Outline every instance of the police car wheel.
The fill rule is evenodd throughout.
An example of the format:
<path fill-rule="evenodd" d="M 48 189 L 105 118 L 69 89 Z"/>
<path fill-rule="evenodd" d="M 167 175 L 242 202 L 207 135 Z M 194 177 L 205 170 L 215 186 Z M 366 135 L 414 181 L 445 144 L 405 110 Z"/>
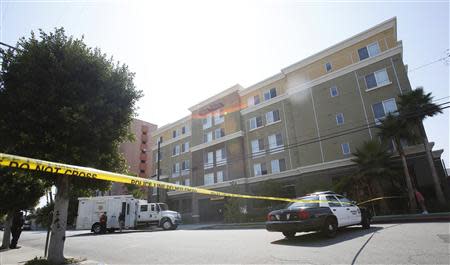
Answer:
<path fill-rule="evenodd" d="M 170 220 L 166 220 L 162 223 L 162 227 L 164 230 L 168 230 L 172 229 L 172 225 L 173 226 Z"/>
<path fill-rule="evenodd" d="M 94 224 L 92 228 L 92 230 L 94 233 L 95 234 L 100 234 L 101 230 L 101 228 L 100 224 Z"/>
<path fill-rule="evenodd" d="M 294 238 L 295 238 L 295 236 L 296 232 L 282 232 L 282 233 L 285 237 L 289 239 Z"/>
<path fill-rule="evenodd" d="M 327 218 L 325 221 L 324 225 L 321 232 L 322 232 L 323 235 L 330 238 L 335 237 L 335 236 L 337 232 L 337 223 L 335 219 L 333 218 Z"/>

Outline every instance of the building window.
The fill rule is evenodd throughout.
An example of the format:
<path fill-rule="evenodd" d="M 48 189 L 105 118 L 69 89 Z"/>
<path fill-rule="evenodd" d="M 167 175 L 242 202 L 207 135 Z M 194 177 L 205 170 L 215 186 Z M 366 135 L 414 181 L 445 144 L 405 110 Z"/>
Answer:
<path fill-rule="evenodd" d="M 225 136 L 224 129 L 222 128 L 218 128 L 214 130 L 215 134 L 215 139 L 218 139 L 224 136 Z"/>
<path fill-rule="evenodd" d="M 271 167 L 272 173 L 278 173 L 286 170 L 286 166 L 285 159 L 280 159 L 278 160 L 272 160 L 271 163 Z"/>
<path fill-rule="evenodd" d="M 180 151 L 180 146 L 178 145 L 174 146 L 173 149 L 172 156 L 176 156 L 179 155 Z"/>
<path fill-rule="evenodd" d="M 275 134 L 268 136 L 269 148 L 272 151 L 280 151 L 284 149 L 280 147 L 283 147 L 283 139 L 281 133 L 276 133 L 278 134 Z"/>
<path fill-rule="evenodd" d="M 280 119 L 279 110 L 272 110 L 274 111 L 267 112 L 266 115 L 266 124 L 270 124 L 275 122 L 280 121 Z"/>
<path fill-rule="evenodd" d="M 203 142 L 206 143 L 211 142 L 213 138 L 212 131 L 209 132 L 205 133 L 204 132 Z"/>
<path fill-rule="evenodd" d="M 204 177 L 204 185 L 210 185 L 214 184 L 214 173 L 208 173 L 210 174 L 205 174 Z"/>
<path fill-rule="evenodd" d="M 216 164 L 217 166 L 226 164 L 226 153 L 225 148 L 221 148 L 221 149 L 216 150 Z"/>
<path fill-rule="evenodd" d="M 255 155 L 259 155 L 263 153 L 264 151 L 264 140 L 262 139 L 256 139 L 251 141 L 252 154 Z"/>
<path fill-rule="evenodd" d="M 368 90 L 384 85 L 389 84 L 390 82 L 386 69 L 382 69 L 380 70 L 375 72 L 367 75 L 366 74 L 365 79 L 367 90 Z"/>
<path fill-rule="evenodd" d="M 343 113 L 340 113 L 336 114 L 336 121 L 337 125 L 341 125 L 344 124 L 344 117 Z"/>
<path fill-rule="evenodd" d="M 374 43 L 368 45 L 368 46 L 358 49 L 358 53 L 360 60 L 363 60 L 376 55 L 380 53 L 380 49 L 377 41 Z"/>
<path fill-rule="evenodd" d="M 264 95 L 264 100 L 266 101 L 271 99 L 277 96 L 276 88 L 271 88 L 271 89 L 265 92 Z"/>
<path fill-rule="evenodd" d="M 267 174 L 267 170 L 266 165 L 265 163 L 256 163 L 258 164 L 254 164 L 254 175 L 256 176 L 265 175 Z"/>
<path fill-rule="evenodd" d="M 188 171 L 190 168 L 190 164 L 189 166 L 190 161 L 189 160 L 185 160 L 183 161 L 182 162 L 182 171 Z"/>
<path fill-rule="evenodd" d="M 177 161 L 177 163 L 173 164 L 172 171 L 172 177 L 175 177 L 179 175 L 180 171 L 180 165 Z"/>
<path fill-rule="evenodd" d="M 173 130 L 172 134 L 173 138 L 175 138 L 179 136 L 179 130 L 177 129 L 178 130 Z"/>
<path fill-rule="evenodd" d="M 250 131 L 251 130 L 264 126 L 263 125 L 262 118 L 259 116 L 255 117 L 254 117 L 249 120 Z"/>
<path fill-rule="evenodd" d="M 217 183 L 219 183 L 223 182 L 223 171 L 219 171 L 216 173 Z"/>
<path fill-rule="evenodd" d="M 341 146 L 342 151 L 343 155 L 346 155 L 350 154 L 351 150 L 350 152 L 350 148 L 349 143 L 342 143 Z"/>
<path fill-rule="evenodd" d="M 330 62 L 326 62 L 325 64 L 325 68 L 326 72 L 330 72 L 332 70 L 332 66 Z"/>
<path fill-rule="evenodd" d="M 249 97 L 247 101 L 249 102 L 247 102 L 249 107 L 250 106 L 256 105 L 260 103 L 260 99 L 259 95 L 257 95 Z"/>
<path fill-rule="evenodd" d="M 375 122 L 378 126 L 381 122 L 381 121 L 387 114 L 392 113 L 396 114 L 397 112 L 397 106 L 394 98 L 390 98 L 392 99 L 385 100 L 381 102 L 376 103 L 372 105 L 373 112 L 374 114 Z"/>
<path fill-rule="evenodd" d="M 145 174 L 145 169 L 141 169 L 140 172 L 140 173 Z"/>
<path fill-rule="evenodd" d="M 212 125 L 212 116 L 213 115 L 209 114 L 206 116 L 207 117 L 203 119 L 203 129 L 207 129 L 211 127 Z"/>
<path fill-rule="evenodd" d="M 205 169 L 212 168 L 213 166 L 213 159 L 214 153 L 212 152 L 207 152 L 209 153 L 205 153 L 204 160 L 204 167 Z"/>
<path fill-rule="evenodd" d="M 222 110 L 217 110 L 219 111 L 215 112 L 214 117 L 214 124 L 216 125 L 220 124 L 224 122 L 224 116 Z"/>
<path fill-rule="evenodd" d="M 186 186 L 190 186 L 190 179 L 188 178 L 184 180 L 184 185 Z"/>
<path fill-rule="evenodd" d="M 188 131 L 186 126 L 183 126 L 181 129 L 181 133 L 184 134 L 186 134 Z"/>
<path fill-rule="evenodd" d="M 186 142 L 182 144 L 181 147 L 181 152 L 184 153 L 189 151 L 189 142 Z"/>
<path fill-rule="evenodd" d="M 339 92 L 337 87 L 336 86 L 332 86 L 330 89 L 330 93 L 331 97 L 335 97 L 339 95 Z"/>

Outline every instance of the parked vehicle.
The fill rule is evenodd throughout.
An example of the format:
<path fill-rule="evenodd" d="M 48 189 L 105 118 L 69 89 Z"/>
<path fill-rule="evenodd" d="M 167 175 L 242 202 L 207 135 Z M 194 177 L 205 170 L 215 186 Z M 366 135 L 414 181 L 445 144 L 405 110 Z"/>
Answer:
<path fill-rule="evenodd" d="M 371 218 L 370 214 L 365 208 L 359 207 L 353 202 L 343 196 L 330 191 L 316 192 L 304 197 L 296 198 L 301 201 L 288 204 L 286 208 L 270 212 L 267 217 L 266 230 L 273 232 L 282 232 L 285 237 L 289 238 L 293 238 L 297 232 L 320 231 L 324 236 L 331 237 L 335 237 L 338 228 L 354 225 L 361 225 L 366 229 L 370 228 L 370 222 Z"/>
<path fill-rule="evenodd" d="M 78 215 L 76 225 L 77 230 L 88 229 L 97 234 L 101 232 L 100 217 L 105 211 L 107 217 L 106 230 L 110 232 L 120 229 L 120 225 L 119 218 L 122 213 L 124 216 L 124 220 L 123 229 L 135 229 L 139 224 L 160 226 L 165 230 L 175 230 L 181 222 L 181 215 L 177 212 L 169 210 L 167 204 L 163 203 L 148 203 L 148 201 L 136 199 L 131 195 L 123 195 L 120 196 L 84 197 L 79 199 Z"/>

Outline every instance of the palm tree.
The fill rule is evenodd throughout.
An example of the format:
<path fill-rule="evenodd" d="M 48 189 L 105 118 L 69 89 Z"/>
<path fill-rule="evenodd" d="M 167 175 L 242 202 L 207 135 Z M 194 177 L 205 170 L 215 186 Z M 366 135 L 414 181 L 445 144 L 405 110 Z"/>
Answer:
<path fill-rule="evenodd" d="M 400 115 L 406 118 L 411 123 L 419 128 L 420 136 L 424 145 L 426 157 L 430 168 L 435 191 L 438 201 L 441 205 L 445 205 L 445 198 L 441 187 L 439 178 L 433 161 L 431 149 L 430 149 L 428 140 L 422 121 L 427 117 L 431 117 L 443 112 L 442 111 L 439 106 L 433 103 L 431 93 L 425 94 L 422 87 L 418 87 L 418 88 L 410 92 L 399 97 L 399 109 Z"/>
<path fill-rule="evenodd" d="M 407 186 L 409 203 L 411 212 L 415 211 L 417 206 L 416 203 L 413 187 L 407 164 L 406 157 L 401 141 L 403 139 L 412 142 L 416 140 L 416 136 L 410 124 L 404 119 L 389 113 L 386 117 L 381 123 L 379 127 L 380 130 L 378 134 L 385 141 L 393 141 L 395 148 L 400 156 L 403 168 L 405 179 Z"/>
<path fill-rule="evenodd" d="M 380 196 L 384 195 L 380 182 L 382 178 L 390 177 L 394 176 L 396 172 L 395 168 L 392 163 L 391 159 L 391 155 L 385 145 L 374 139 L 364 142 L 361 147 L 357 148 L 355 153 L 353 153 L 355 158 L 351 160 L 356 163 L 358 168 L 357 175 L 371 187 L 373 187 L 374 191 Z M 387 204 L 382 200 L 381 205 L 384 210 L 387 210 Z"/>

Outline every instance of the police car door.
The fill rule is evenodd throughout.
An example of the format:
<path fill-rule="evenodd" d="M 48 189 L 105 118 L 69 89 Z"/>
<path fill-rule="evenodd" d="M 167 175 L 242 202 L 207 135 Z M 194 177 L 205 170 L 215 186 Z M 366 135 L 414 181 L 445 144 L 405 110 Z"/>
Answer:
<path fill-rule="evenodd" d="M 359 208 L 355 205 L 348 199 L 342 196 L 338 195 L 336 197 L 338 198 L 345 209 L 347 210 L 348 214 L 348 224 L 359 224 L 361 221 L 361 213 Z"/>
<path fill-rule="evenodd" d="M 338 223 L 338 227 L 346 226 L 349 223 L 348 218 L 348 214 L 346 208 L 342 206 L 338 199 L 335 196 L 331 195 L 326 195 L 326 199 L 331 210 L 333 214 L 337 217 Z"/>

